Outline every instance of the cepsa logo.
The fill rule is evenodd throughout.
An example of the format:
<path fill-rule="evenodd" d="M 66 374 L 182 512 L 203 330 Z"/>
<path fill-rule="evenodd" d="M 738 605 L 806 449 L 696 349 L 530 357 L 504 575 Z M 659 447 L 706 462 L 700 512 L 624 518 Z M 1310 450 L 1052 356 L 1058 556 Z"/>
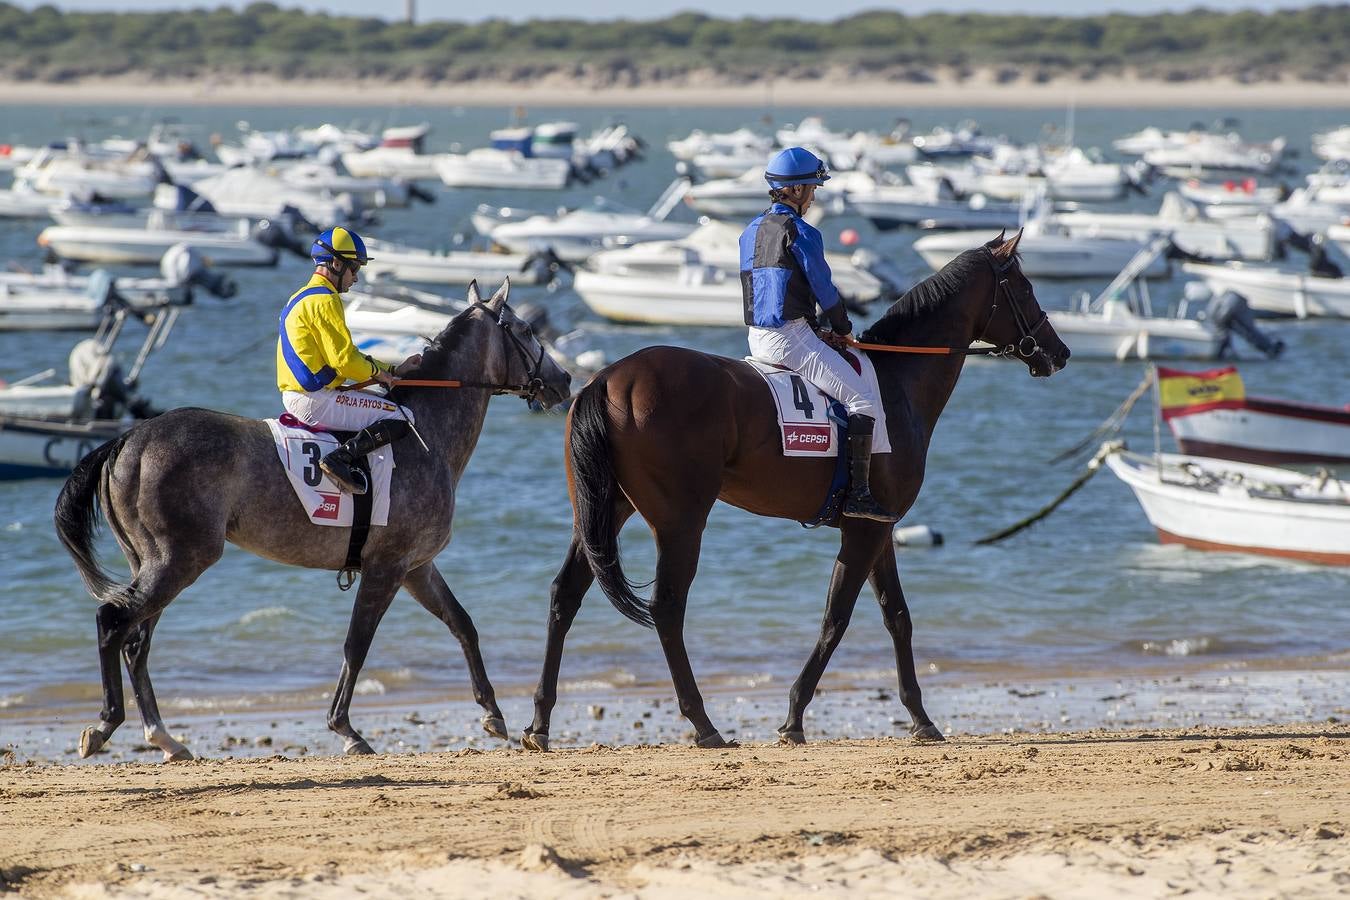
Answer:
<path fill-rule="evenodd" d="M 825 453 L 829 450 L 831 425 L 802 425 L 785 425 L 783 429 L 784 450 L 805 450 Z"/>
<path fill-rule="evenodd" d="M 341 494 L 318 492 L 322 503 L 312 512 L 312 518 L 337 520 L 339 516 Z"/>

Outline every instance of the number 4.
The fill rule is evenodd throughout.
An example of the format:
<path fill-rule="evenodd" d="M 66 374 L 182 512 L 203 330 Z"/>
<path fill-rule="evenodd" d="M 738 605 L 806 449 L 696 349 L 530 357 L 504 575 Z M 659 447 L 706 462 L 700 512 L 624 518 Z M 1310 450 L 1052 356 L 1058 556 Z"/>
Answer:
<path fill-rule="evenodd" d="M 807 419 L 814 419 L 814 402 L 804 381 L 799 375 L 793 374 L 791 378 L 793 392 L 794 406 L 803 412 Z"/>

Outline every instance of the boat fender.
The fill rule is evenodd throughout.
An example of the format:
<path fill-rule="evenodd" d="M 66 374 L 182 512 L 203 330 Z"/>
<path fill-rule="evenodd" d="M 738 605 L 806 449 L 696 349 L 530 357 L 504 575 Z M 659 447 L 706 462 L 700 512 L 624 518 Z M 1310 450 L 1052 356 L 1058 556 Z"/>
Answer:
<path fill-rule="evenodd" d="M 917 525 L 907 526 L 898 524 L 893 531 L 893 542 L 900 547 L 917 547 L 940 546 L 945 542 L 942 534 L 926 525 Z"/>

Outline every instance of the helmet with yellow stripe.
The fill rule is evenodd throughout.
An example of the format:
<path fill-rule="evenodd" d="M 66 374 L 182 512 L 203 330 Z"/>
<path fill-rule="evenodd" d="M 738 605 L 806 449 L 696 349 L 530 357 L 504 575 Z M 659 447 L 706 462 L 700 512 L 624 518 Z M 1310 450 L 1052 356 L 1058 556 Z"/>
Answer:
<path fill-rule="evenodd" d="M 311 249 L 311 257 L 316 264 L 326 264 L 338 261 L 351 264 L 359 267 L 370 260 L 363 240 L 355 231 L 339 226 L 325 231 L 316 238 Z"/>

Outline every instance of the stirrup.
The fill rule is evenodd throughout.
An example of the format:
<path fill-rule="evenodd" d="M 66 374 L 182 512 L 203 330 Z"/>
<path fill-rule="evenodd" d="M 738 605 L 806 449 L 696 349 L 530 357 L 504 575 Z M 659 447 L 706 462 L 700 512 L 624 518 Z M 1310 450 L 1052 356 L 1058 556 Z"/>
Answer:
<path fill-rule="evenodd" d="M 890 524 L 898 521 L 900 517 L 887 512 L 875 501 L 870 492 L 846 497 L 842 515 L 846 517 L 867 519 Z"/>
<path fill-rule="evenodd" d="M 354 495 L 365 495 L 369 489 L 369 485 L 362 471 L 348 464 L 323 458 L 319 464 L 320 468 L 342 491 Z"/>

